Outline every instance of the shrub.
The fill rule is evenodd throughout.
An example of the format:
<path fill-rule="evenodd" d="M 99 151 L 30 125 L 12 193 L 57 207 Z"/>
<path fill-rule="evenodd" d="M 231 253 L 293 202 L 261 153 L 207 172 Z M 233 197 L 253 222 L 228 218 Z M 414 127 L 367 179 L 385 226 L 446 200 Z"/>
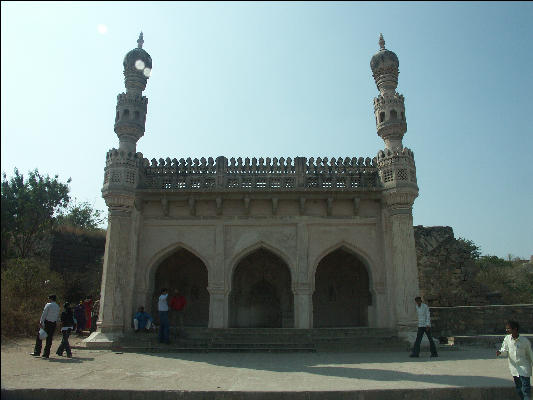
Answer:
<path fill-rule="evenodd" d="M 8 260 L 4 265 L 1 274 L 1 331 L 2 337 L 11 336 L 34 335 L 38 327 L 38 322 L 49 294 L 56 294 L 58 303 L 64 302 L 64 281 L 60 274 L 50 270 L 47 262 L 41 259 L 29 258 L 24 259 L 19 258 Z"/>

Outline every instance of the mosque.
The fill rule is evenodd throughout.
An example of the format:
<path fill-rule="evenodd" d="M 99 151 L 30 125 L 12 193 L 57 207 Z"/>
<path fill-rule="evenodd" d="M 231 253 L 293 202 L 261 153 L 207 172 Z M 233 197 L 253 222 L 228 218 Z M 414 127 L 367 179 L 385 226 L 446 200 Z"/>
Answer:
<path fill-rule="evenodd" d="M 378 136 L 385 142 L 374 158 L 352 155 L 345 158 L 311 157 L 238 158 L 221 156 L 192 159 L 180 154 L 167 154 L 165 158 L 147 160 L 137 149 L 137 142 L 144 135 L 148 100 L 143 94 L 152 69 L 152 59 L 143 46 L 142 32 L 135 48 L 127 53 L 123 62 L 126 92 L 118 95 L 114 128 L 120 144 L 107 152 L 102 193 L 108 208 L 108 224 L 101 291 L 100 313 L 94 340 L 113 340 L 132 329 L 131 318 L 140 304 L 157 316 L 156 300 L 162 287 L 179 289 L 188 302 L 184 325 L 211 328 L 292 328 L 357 327 L 405 329 L 415 324 L 414 298 L 418 293 L 418 276 L 411 208 L 418 193 L 414 154 L 401 143 L 407 128 L 403 95 L 397 92 L 399 60 L 395 53 L 387 49 L 381 35 L 377 53 L 371 58 L 370 65 L 379 93 L 373 101 Z"/>

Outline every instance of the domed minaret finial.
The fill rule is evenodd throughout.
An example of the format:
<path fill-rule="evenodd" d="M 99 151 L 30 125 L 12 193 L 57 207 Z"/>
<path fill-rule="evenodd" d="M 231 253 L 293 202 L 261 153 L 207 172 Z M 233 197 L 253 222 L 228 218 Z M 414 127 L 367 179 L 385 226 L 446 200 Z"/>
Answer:
<path fill-rule="evenodd" d="M 138 47 L 138 48 L 142 48 L 144 42 L 143 38 L 143 34 L 141 30 L 139 37 L 138 41 L 137 39 Z"/>
<path fill-rule="evenodd" d="M 379 42 L 378 42 L 380 46 L 380 49 L 385 49 L 385 41 L 383 37 L 382 33 L 380 33 Z"/>

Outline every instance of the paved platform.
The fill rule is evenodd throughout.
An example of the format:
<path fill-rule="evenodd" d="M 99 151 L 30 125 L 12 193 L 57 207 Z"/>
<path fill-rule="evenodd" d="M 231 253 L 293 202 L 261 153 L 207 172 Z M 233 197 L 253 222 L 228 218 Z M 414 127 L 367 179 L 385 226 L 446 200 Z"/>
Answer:
<path fill-rule="evenodd" d="M 31 338 L 2 343 L 1 361 L 2 365 L 1 377 L 2 399 L 139 399 L 180 399 L 184 400 L 215 399 L 298 399 L 306 400 L 347 399 L 369 400 L 378 399 L 441 399 L 498 400 L 513 399 L 515 395 L 506 359 L 496 358 L 494 350 L 485 348 L 467 348 L 455 351 L 442 351 L 438 359 L 429 358 L 429 353 L 422 353 L 419 359 L 408 358 L 408 352 L 340 353 L 321 352 L 315 353 L 123 353 L 108 350 L 73 350 L 73 358 L 58 357 L 54 353 L 60 341 L 54 341 L 51 358 L 47 360 L 30 356 L 33 346 Z M 73 345 L 81 339 L 72 338 Z"/>

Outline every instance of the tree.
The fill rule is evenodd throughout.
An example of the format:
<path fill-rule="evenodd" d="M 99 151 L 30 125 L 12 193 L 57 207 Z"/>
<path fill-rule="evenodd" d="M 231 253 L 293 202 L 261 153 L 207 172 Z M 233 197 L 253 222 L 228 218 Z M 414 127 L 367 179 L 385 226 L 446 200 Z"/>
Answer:
<path fill-rule="evenodd" d="M 71 181 L 70 177 L 66 184 L 59 181 L 57 175 L 52 178 L 40 175 L 37 169 L 28 173 L 26 181 L 15 167 L 13 176 L 9 181 L 4 172 L 2 176 L 1 193 L 1 204 L 2 214 L 1 225 L 2 247 L 2 257 L 7 256 L 10 245 L 12 244 L 18 257 L 25 258 L 33 254 L 37 241 L 43 238 L 46 233 L 50 231 L 56 221 L 56 216 L 61 209 L 66 207 L 70 199 L 68 185 Z"/>
<path fill-rule="evenodd" d="M 96 230 L 106 219 L 103 211 L 95 209 L 87 202 L 75 203 L 69 206 L 65 213 L 60 214 L 58 217 L 58 223 L 64 225 L 69 225 L 88 230 Z"/>
<path fill-rule="evenodd" d="M 465 253 L 473 260 L 475 260 L 479 258 L 481 254 L 480 247 L 478 246 L 471 240 L 459 237 L 457 240 L 461 246 L 462 246 Z"/>

